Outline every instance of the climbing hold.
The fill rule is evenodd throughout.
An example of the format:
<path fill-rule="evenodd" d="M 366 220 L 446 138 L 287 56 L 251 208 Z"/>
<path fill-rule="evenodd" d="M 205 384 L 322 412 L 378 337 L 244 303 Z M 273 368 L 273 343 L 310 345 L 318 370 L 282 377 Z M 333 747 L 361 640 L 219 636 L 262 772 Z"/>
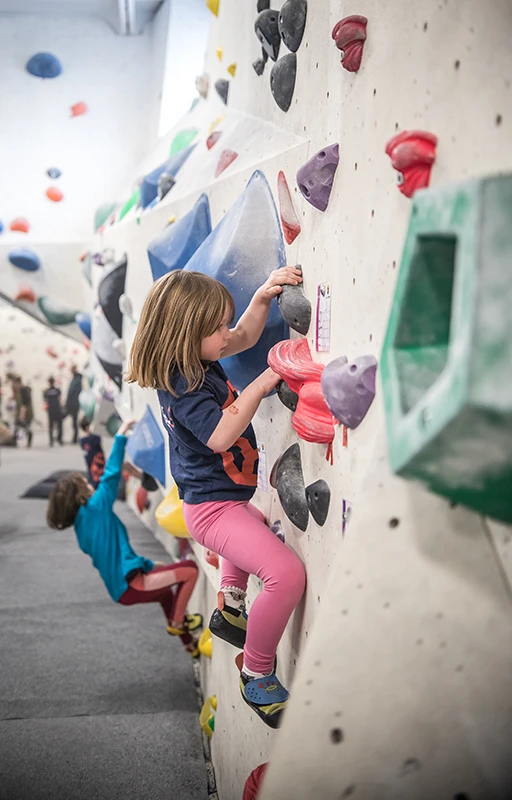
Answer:
<path fill-rule="evenodd" d="M 182 501 L 179 497 L 177 485 L 175 483 L 171 490 L 161 502 L 154 513 L 157 521 L 162 528 L 177 538 L 190 538 L 183 516 L 182 507 Z"/>
<path fill-rule="evenodd" d="M 144 209 L 158 196 L 158 183 L 160 176 L 164 173 L 175 178 L 193 151 L 195 144 L 190 146 L 176 153 L 165 162 L 144 177 L 141 184 L 140 191 L 140 206 Z"/>
<path fill-rule="evenodd" d="M 226 79 L 218 79 L 215 83 L 215 88 L 217 93 L 223 102 L 227 105 L 229 92 L 229 81 Z"/>
<path fill-rule="evenodd" d="M 299 190 L 308 202 L 320 211 L 325 211 L 329 202 L 335 173 L 339 162 L 339 144 L 333 144 L 319 151 L 298 170 L 296 178 Z"/>
<path fill-rule="evenodd" d="M 26 64 L 26 70 L 35 77 L 46 79 L 52 79 L 58 77 L 62 72 L 62 66 L 59 60 L 53 54 L 46 52 L 41 52 L 32 56 Z"/>
<path fill-rule="evenodd" d="M 153 492 L 158 491 L 159 487 L 156 481 L 152 476 L 145 472 L 142 471 L 141 484 L 149 493 Z"/>
<path fill-rule="evenodd" d="M 257 12 L 259 13 L 262 11 L 270 8 L 270 0 L 257 0 Z"/>
<path fill-rule="evenodd" d="M 126 346 L 124 340 L 121 338 L 113 339 L 112 346 L 123 361 L 126 359 Z"/>
<path fill-rule="evenodd" d="M 279 14 L 278 25 L 281 37 L 288 49 L 294 53 L 298 50 L 302 40 L 306 23 L 307 11 L 307 0 L 286 0 L 281 9 Z"/>
<path fill-rule="evenodd" d="M 119 299 L 119 308 L 122 314 L 130 319 L 132 323 L 136 323 L 133 313 L 133 309 L 131 299 L 126 294 L 122 294 Z"/>
<path fill-rule="evenodd" d="M 113 415 L 118 421 L 120 426 L 120 419 L 115 408 L 112 395 L 104 390 L 100 390 L 96 396 L 95 409 L 90 428 L 92 434 L 102 435 L 106 432 L 107 423 Z M 114 420 L 111 423 L 114 428 Z"/>
<path fill-rule="evenodd" d="M 80 329 L 83 334 L 86 338 L 90 340 L 91 336 L 91 317 L 89 313 L 83 312 L 77 312 L 74 320 Z"/>
<path fill-rule="evenodd" d="M 41 266 L 41 261 L 35 252 L 29 249 L 23 248 L 20 248 L 9 251 L 8 258 L 12 265 L 17 267 L 26 271 L 37 271 Z"/>
<path fill-rule="evenodd" d="M 206 194 L 202 194 L 192 209 L 175 224 L 167 227 L 154 239 L 149 243 L 147 251 L 153 277 L 156 280 L 171 271 L 184 268 L 197 249 L 211 233 L 211 226 L 209 202 Z"/>
<path fill-rule="evenodd" d="M 306 487 L 306 496 L 309 509 L 316 523 L 320 526 L 324 526 L 328 514 L 331 494 L 330 489 L 325 480 L 320 479 Z"/>
<path fill-rule="evenodd" d="M 386 145 L 386 154 L 390 157 L 393 168 L 397 170 L 397 183 L 400 192 L 410 199 L 417 189 L 428 187 L 432 165 L 435 161 L 436 154 L 437 136 L 427 132 L 414 130 L 412 131 L 404 131 L 391 138 Z"/>
<path fill-rule="evenodd" d="M 116 384 L 120 388 L 122 385 L 122 360 L 113 346 L 113 342 L 117 337 L 115 332 L 110 325 L 104 315 L 100 305 L 96 308 L 100 313 L 94 313 L 92 317 L 91 346 L 101 365 L 107 374 Z"/>
<path fill-rule="evenodd" d="M 29 223 L 25 218 L 15 218 L 10 225 L 10 230 L 13 231 L 25 233 L 28 233 L 30 228 Z"/>
<path fill-rule="evenodd" d="M 208 132 L 211 133 L 221 124 L 224 119 L 224 115 L 221 115 L 216 118 L 213 121 L 210 125 L 209 128 Z"/>
<path fill-rule="evenodd" d="M 1 220 L 0 223 L 0 234 L 2 233 L 4 229 L 4 226 Z"/>
<path fill-rule="evenodd" d="M 272 193 L 263 172 L 255 171 L 240 196 L 188 262 L 185 270 L 196 270 L 215 278 L 225 285 L 235 300 L 235 323 L 241 317 L 254 293 L 264 282 L 271 271 L 285 265 L 284 243 Z M 288 329 L 276 304 L 272 304 L 266 325 L 258 342 L 254 347 L 239 354 L 225 358 L 222 362 L 233 384 L 237 389 L 242 390 L 265 369 L 268 350 L 277 342 L 287 336 Z"/>
<path fill-rule="evenodd" d="M 118 431 L 122 423 L 121 417 L 115 412 L 108 418 L 105 424 L 105 430 L 109 436 L 114 437 Z"/>
<path fill-rule="evenodd" d="M 95 232 L 104 225 L 111 213 L 116 209 L 116 203 L 104 203 L 96 209 L 94 217 L 94 230 Z"/>
<path fill-rule="evenodd" d="M 45 351 L 47 355 L 48 355 L 53 358 L 57 358 L 59 356 L 53 347 L 54 346 L 48 345 L 50 346 L 47 346 Z"/>
<path fill-rule="evenodd" d="M 332 37 L 341 53 L 341 61 L 343 68 L 350 72 L 357 72 L 361 63 L 366 36 L 367 18 L 359 15 L 353 15 L 345 18 L 338 22 L 334 27 L 332 33 Z"/>
<path fill-rule="evenodd" d="M 219 568 L 219 558 L 218 554 L 208 549 L 206 549 L 205 559 L 207 563 L 217 569 Z"/>
<path fill-rule="evenodd" d="M 217 177 L 238 157 L 238 153 L 230 149 L 224 149 L 221 153 L 215 171 L 215 177 Z"/>
<path fill-rule="evenodd" d="M 322 390 L 326 401 L 329 408 L 338 421 L 347 427 L 353 429 L 359 425 L 365 416 L 375 396 L 375 389 L 377 362 L 372 355 L 358 357 L 349 362 L 346 357 L 342 356 L 329 363 L 323 371 L 321 381 Z"/>
<path fill-rule="evenodd" d="M 173 176 L 166 173 L 163 173 L 158 179 L 157 198 L 154 198 L 160 200 L 164 198 L 168 193 L 172 189 L 176 182 L 175 178 Z M 155 201 L 152 201 L 151 206 Z"/>
<path fill-rule="evenodd" d="M 265 762 L 254 769 L 250 774 L 245 783 L 242 800 L 256 800 L 259 796 L 262 780 L 268 766 L 268 762 Z M 258 1 L 258 8 L 260 7 L 261 0 Z"/>
<path fill-rule="evenodd" d="M 295 86 L 297 59 L 295 53 L 289 53 L 277 61 L 274 65 L 271 72 L 270 83 L 271 91 L 275 101 L 282 111 L 287 112 L 291 104 L 292 99 Z"/>
<path fill-rule="evenodd" d="M 281 380 L 276 388 L 277 394 L 280 400 L 287 408 L 293 412 L 295 412 L 297 407 L 298 399 L 298 394 L 290 389 L 290 388 L 286 382 L 287 381 Z"/>
<path fill-rule="evenodd" d="M 218 16 L 219 8 L 219 0 L 206 0 L 206 6 L 210 12 L 216 16 Z"/>
<path fill-rule="evenodd" d="M 211 659 L 213 652 L 213 641 L 212 634 L 209 628 L 206 628 L 202 633 L 199 638 L 198 643 L 198 648 L 200 653 L 206 657 Z"/>
<path fill-rule="evenodd" d="M 80 392 L 78 399 L 80 408 L 89 421 L 92 421 L 94 415 L 96 403 L 96 393 L 90 389 L 85 389 Z M 47 348 L 46 351 L 52 357 L 57 357 L 57 354 L 48 352 L 53 348 Z"/>
<path fill-rule="evenodd" d="M 170 146 L 169 157 L 187 148 L 198 134 L 198 128 L 189 128 L 178 132 L 174 137 Z"/>
<path fill-rule="evenodd" d="M 127 451 L 135 465 L 155 478 L 164 486 L 166 482 L 165 455 L 165 441 L 161 430 L 150 407 L 147 406 L 145 414 L 136 425 L 128 442 Z"/>
<path fill-rule="evenodd" d="M 220 137 L 221 137 L 222 133 L 221 131 L 213 131 L 208 137 L 206 141 L 206 145 L 209 151 L 213 146 L 214 146 Z"/>
<path fill-rule="evenodd" d="M 285 544 L 285 537 L 284 533 L 282 529 L 281 520 L 276 520 L 270 527 L 270 529 L 276 536 L 279 539 Z"/>
<path fill-rule="evenodd" d="M 293 524 L 304 532 L 308 524 L 309 514 L 304 483 L 299 445 L 295 443 L 282 454 L 277 465 L 275 478 L 278 495 L 284 511 Z"/>
<path fill-rule="evenodd" d="M 48 322 L 52 325 L 60 326 L 74 323 L 77 312 L 77 310 L 68 307 L 56 302 L 45 296 L 40 296 L 37 300 L 38 307 Z"/>
<path fill-rule="evenodd" d="M 265 66 L 266 61 L 262 58 L 259 58 L 252 63 L 253 68 L 257 75 L 260 76 L 263 74 Z"/>
<path fill-rule="evenodd" d="M 232 77 L 235 77 L 237 66 L 237 64 L 236 63 L 232 63 L 227 67 L 227 71 L 231 74 Z"/>
<path fill-rule="evenodd" d="M 195 81 L 195 85 L 197 90 L 199 94 L 203 99 L 207 98 L 209 90 L 209 76 L 206 72 L 196 77 Z"/>
<path fill-rule="evenodd" d="M 81 101 L 71 106 L 71 117 L 79 116 L 84 114 L 88 111 L 85 102 Z"/>
<path fill-rule="evenodd" d="M 304 294 L 303 284 L 291 285 L 286 284 L 282 286 L 282 291 L 277 297 L 278 305 L 283 318 L 292 329 L 303 335 L 307 334 L 311 320 L 311 304 Z M 296 264 L 296 268 L 302 273 L 302 267 Z"/>
<path fill-rule="evenodd" d="M 14 299 L 19 302 L 27 302 L 32 303 L 36 302 L 36 296 L 34 290 L 29 286 L 24 285 L 19 287 Z"/>
<path fill-rule="evenodd" d="M 119 306 L 119 299 L 124 293 L 126 279 L 127 265 L 127 257 L 125 254 L 109 271 L 104 274 L 98 288 L 98 300 L 107 320 L 117 335 L 118 338 L 122 337 L 122 330 L 123 316 Z"/>
<path fill-rule="evenodd" d="M 47 170 L 47 175 L 52 179 L 57 179 L 61 176 L 61 172 L 58 168 L 52 167 Z"/>
<path fill-rule="evenodd" d="M 280 171 L 278 174 L 278 196 L 281 222 L 285 239 L 288 245 L 292 243 L 302 230 L 294 208 L 292 198 L 284 172 Z"/>
<path fill-rule="evenodd" d="M 217 708 L 217 700 L 215 696 L 209 696 L 205 700 L 200 713 L 200 726 L 208 738 L 211 738 L 215 728 L 215 718 L 213 713 Z"/>
<path fill-rule="evenodd" d="M 139 204 L 140 200 L 140 187 L 137 187 L 128 200 L 124 203 L 119 212 L 119 221 L 122 220 L 131 209 Z"/>
<path fill-rule="evenodd" d="M 46 191 L 46 195 L 51 201 L 56 202 L 60 202 L 63 198 L 63 194 L 61 190 L 55 187 L 49 187 Z"/>
<path fill-rule="evenodd" d="M 217 58 L 221 61 L 223 57 L 223 48 L 224 47 L 220 46 L 216 48 L 216 52 Z"/>
<path fill-rule="evenodd" d="M 147 491 L 141 485 L 136 492 L 136 503 L 138 510 L 140 514 L 144 513 L 150 506 L 150 502 Z"/>
<path fill-rule="evenodd" d="M 256 34 L 263 48 L 269 57 L 275 62 L 278 58 L 281 40 L 278 25 L 278 12 L 273 9 L 266 9 L 259 13 L 254 26 Z"/>

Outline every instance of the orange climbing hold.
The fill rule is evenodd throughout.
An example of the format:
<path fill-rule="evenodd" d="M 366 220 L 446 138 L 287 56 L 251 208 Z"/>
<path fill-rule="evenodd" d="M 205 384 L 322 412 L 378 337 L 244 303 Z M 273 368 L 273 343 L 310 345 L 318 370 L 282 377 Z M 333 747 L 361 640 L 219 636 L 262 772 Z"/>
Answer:
<path fill-rule="evenodd" d="M 10 230 L 19 232 L 28 233 L 30 226 L 28 221 L 24 218 L 15 218 L 10 225 Z"/>
<path fill-rule="evenodd" d="M 32 303 L 36 302 L 36 296 L 33 290 L 30 286 L 24 285 L 19 287 L 18 291 L 14 299 L 20 302 L 28 302 Z"/>
<path fill-rule="evenodd" d="M 61 190 L 55 187 L 49 187 L 46 191 L 46 195 L 51 201 L 56 202 L 60 202 L 63 198 L 63 194 Z"/>
<path fill-rule="evenodd" d="M 85 102 L 81 101 L 71 106 L 71 117 L 81 116 L 87 112 L 87 106 Z"/>
<path fill-rule="evenodd" d="M 221 152 L 217 166 L 215 172 L 215 177 L 217 177 L 238 157 L 238 153 L 230 149 L 226 149 Z"/>
<path fill-rule="evenodd" d="M 281 222 L 285 239 L 288 245 L 292 243 L 302 230 L 294 208 L 291 195 L 284 172 L 280 171 L 278 174 L 278 196 Z"/>

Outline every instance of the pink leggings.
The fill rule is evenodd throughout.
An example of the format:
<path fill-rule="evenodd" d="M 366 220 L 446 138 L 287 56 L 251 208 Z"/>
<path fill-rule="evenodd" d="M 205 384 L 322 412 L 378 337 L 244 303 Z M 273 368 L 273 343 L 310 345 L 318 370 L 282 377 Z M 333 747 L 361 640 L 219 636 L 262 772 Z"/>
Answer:
<path fill-rule="evenodd" d="M 264 515 L 250 503 L 229 501 L 225 502 L 208 502 L 196 505 L 183 504 L 183 511 L 186 524 L 191 536 L 202 545 L 222 556 L 221 588 L 233 586 L 246 591 L 249 574 L 254 574 L 263 581 L 264 587 L 252 605 L 248 620 L 246 643 L 244 651 L 244 664 L 251 672 L 267 674 L 273 671 L 277 647 L 291 614 L 301 599 L 305 586 L 305 571 L 301 560 L 266 526 Z"/>
<path fill-rule="evenodd" d="M 130 582 L 129 587 L 117 602 L 124 605 L 132 605 L 142 603 L 157 602 L 161 605 L 168 622 L 175 622 L 180 623 L 185 619 L 187 605 L 194 588 L 198 575 L 198 568 L 195 562 L 191 560 L 185 560 L 172 564 L 154 568 L 151 572 L 138 574 Z"/>

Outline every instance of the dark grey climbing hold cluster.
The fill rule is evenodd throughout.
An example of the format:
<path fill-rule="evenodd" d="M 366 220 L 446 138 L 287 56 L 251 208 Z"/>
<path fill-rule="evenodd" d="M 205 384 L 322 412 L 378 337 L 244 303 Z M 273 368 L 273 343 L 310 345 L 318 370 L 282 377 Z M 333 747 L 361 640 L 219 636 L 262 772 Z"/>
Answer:
<path fill-rule="evenodd" d="M 270 0 L 258 0 L 257 5 L 257 12 L 259 13 L 264 10 L 269 9 L 270 5 Z"/>
<path fill-rule="evenodd" d="M 272 68 L 270 81 L 271 91 L 275 101 L 282 111 L 287 112 L 291 104 L 295 86 L 297 61 L 295 53 L 290 53 L 278 60 Z"/>
<path fill-rule="evenodd" d="M 320 526 L 324 526 L 328 514 L 331 494 L 330 489 L 325 480 L 321 479 L 306 487 L 306 496 L 309 509 L 316 523 Z"/>
<path fill-rule="evenodd" d="M 218 79 L 215 83 L 215 88 L 217 93 L 224 103 L 227 105 L 229 92 L 229 81 L 226 79 Z"/>
<path fill-rule="evenodd" d="M 301 334 L 306 335 L 309 329 L 311 320 L 311 304 L 304 294 L 303 285 L 299 284 L 295 286 L 291 285 L 284 285 L 281 292 L 278 296 L 278 303 L 280 311 L 284 319 L 291 328 Z M 295 267 L 302 272 L 300 264 Z"/>
<path fill-rule="evenodd" d="M 306 23 L 307 11 L 307 0 L 286 0 L 279 13 L 278 26 L 280 35 L 287 48 L 294 53 L 298 50 L 302 40 Z"/>
<path fill-rule="evenodd" d="M 259 13 L 255 23 L 255 31 L 263 49 L 272 60 L 276 61 L 278 57 L 281 41 L 278 26 L 278 12 L 273 9 L 267 9 Z"/>
<path fill-rule="evenodd" d="M 274 465 L 270 478 L 271 485 L 277 489 L 280 502 L 287 516 L 296 527 L 303 531 L 308 527 L 309 513 L 303 476 L 301 458 L 299 445 L 296 443 L 287 449 Z"/>
<path fill-rule="evenodd" d="M 280 400 L 287 408 L 293 412 L 296 410 L 298 401 L 298 394 L 289 388 L 291 387 L 283 380 L 279 382 L 276 388 L 277 394 Z"/>

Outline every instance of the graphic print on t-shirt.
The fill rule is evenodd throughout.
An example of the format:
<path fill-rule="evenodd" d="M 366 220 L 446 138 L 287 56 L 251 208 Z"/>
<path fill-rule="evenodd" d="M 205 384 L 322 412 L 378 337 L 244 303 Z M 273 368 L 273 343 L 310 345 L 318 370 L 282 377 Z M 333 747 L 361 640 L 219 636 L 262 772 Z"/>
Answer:
<path fill-rule="evenodd" d="M 228 451 L 220 452 L 226 474 L 238 485 L 249 486 L 257 486 L 257 471 L 254 470 L 258 457 L 258 449 L 252 445 L 247 438 L 240 436 Z M 238 396 L 234 388 L 229 380 L 227 379 L 228 397 L 222 407 L 223 411 L 227 408 L 235 401 Z"/>

